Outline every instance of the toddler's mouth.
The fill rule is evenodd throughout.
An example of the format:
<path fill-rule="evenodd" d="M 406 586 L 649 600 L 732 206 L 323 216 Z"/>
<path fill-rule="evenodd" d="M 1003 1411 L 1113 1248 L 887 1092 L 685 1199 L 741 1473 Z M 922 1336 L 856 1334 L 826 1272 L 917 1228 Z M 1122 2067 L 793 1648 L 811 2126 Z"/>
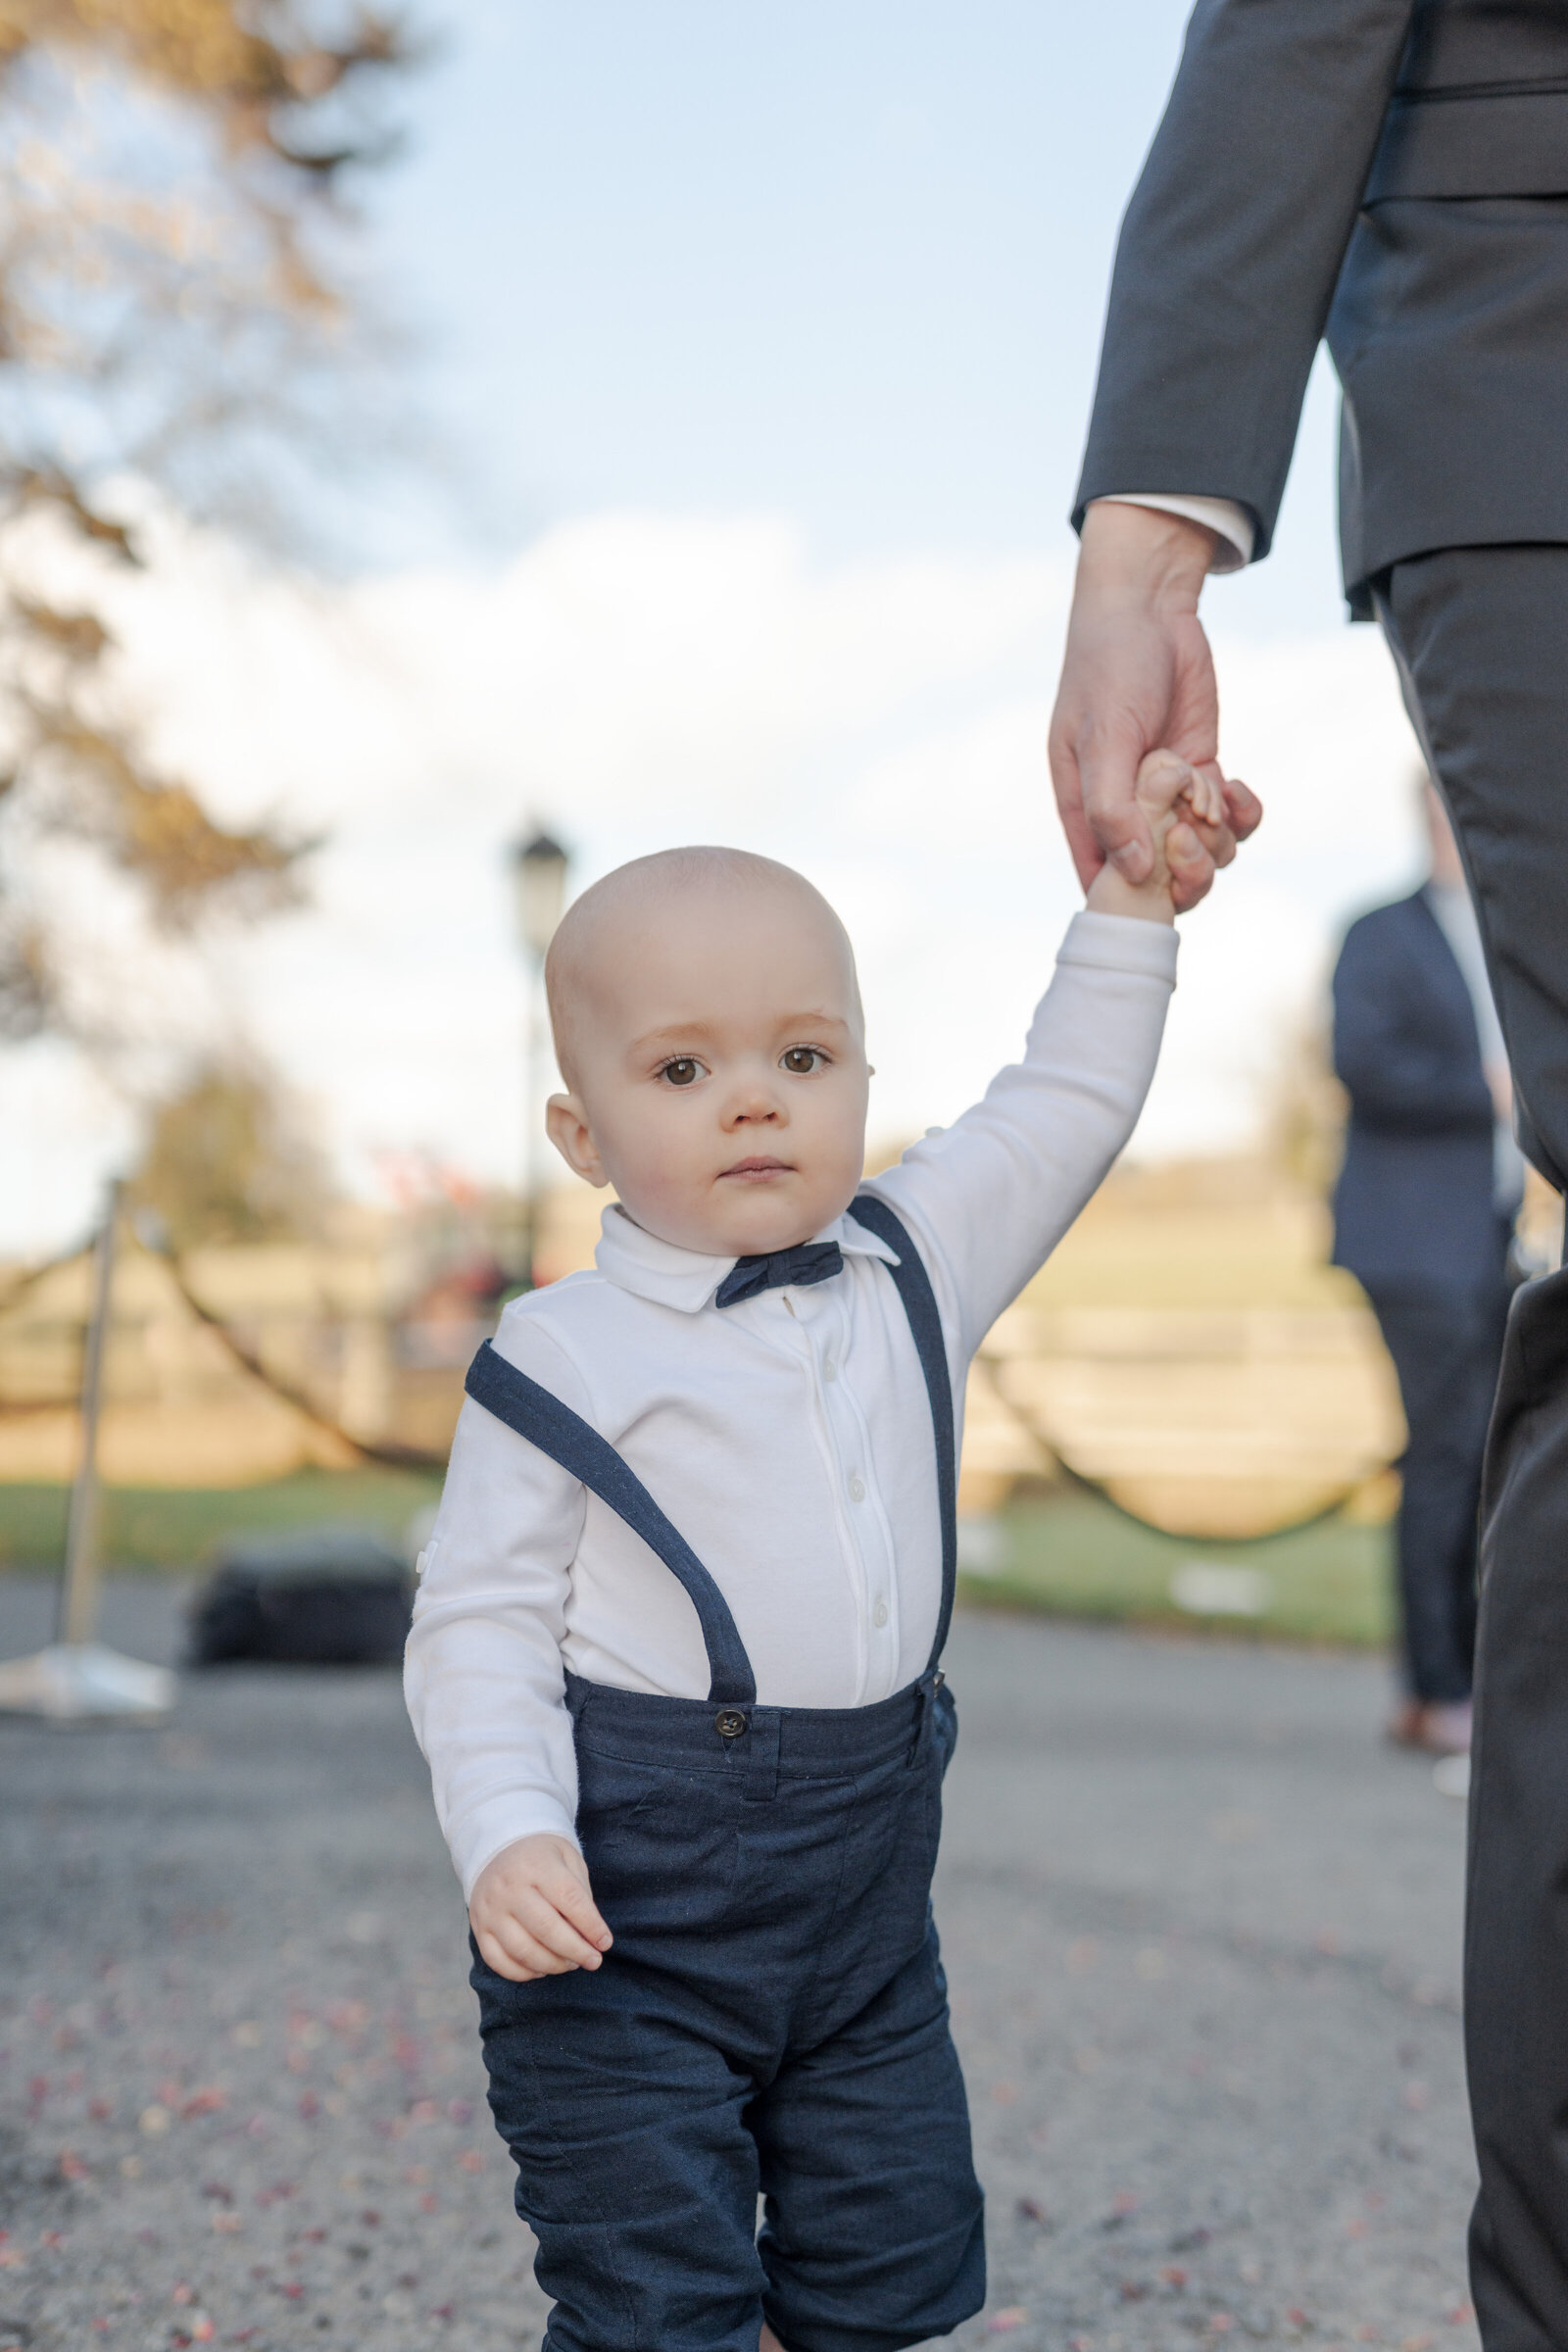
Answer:
<path fill-rule="evenodd" d="M 720 1172 L 721 1180 L 731 1178 L 756 1181 L 779 1174 L 796 1172 L 792 1164 L 774 1157 L 762 1156 L 752 1156 L 737 1162 Z"/>

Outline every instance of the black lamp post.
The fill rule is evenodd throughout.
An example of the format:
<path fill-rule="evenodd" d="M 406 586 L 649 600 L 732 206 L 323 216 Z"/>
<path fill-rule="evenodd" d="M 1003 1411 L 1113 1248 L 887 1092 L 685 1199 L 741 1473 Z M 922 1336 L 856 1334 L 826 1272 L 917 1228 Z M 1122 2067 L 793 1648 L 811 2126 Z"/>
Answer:
<path fill-rule="evenodd" d="M 533 1287 L 538 1233 L 539 1145 L 537 1099 L 544 1054 L 544 1031 L 540 1013 L 540 983 L 544 959 L 564 909 L 569 855 L 549 833 L 541 829 L 513 846 L 509 858 L 513 886 L 515 928 L 527 969 L 527 1005 L 524 1069 L 524 1117 L 523 1222 L 521 1278 L 526 1287 Z"/>

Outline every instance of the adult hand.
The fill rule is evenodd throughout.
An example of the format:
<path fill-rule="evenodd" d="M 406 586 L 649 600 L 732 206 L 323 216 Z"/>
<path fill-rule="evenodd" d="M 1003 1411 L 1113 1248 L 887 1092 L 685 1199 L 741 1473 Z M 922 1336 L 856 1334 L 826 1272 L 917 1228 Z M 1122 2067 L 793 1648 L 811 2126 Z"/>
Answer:
<path fill-rule="evenodd" d="M 1214 550 L 1213 533 L 1184 517 L 1134 506 L 1097 501 L 1085 518 L 1063 670 L 1050 736 L 1051 762 L 1058 809 L 1085 889 L 1108 859 L 1136 887 L 1154 871 L 1153 840 L 1134 795 L 1139 765 L 1150 751 L 1168 748 L 1215 784 L 1226 811 L 1222 822 L 1195 825 L 1200 854 L 1171 866 L 1177 909 L 1195 905 L 1261 818 L 1261 807 L 1244 784 L 1224 778 L 1218 762 L 1218 703 L 1211 654 L 1198 614 L 1199 598 Z"/>

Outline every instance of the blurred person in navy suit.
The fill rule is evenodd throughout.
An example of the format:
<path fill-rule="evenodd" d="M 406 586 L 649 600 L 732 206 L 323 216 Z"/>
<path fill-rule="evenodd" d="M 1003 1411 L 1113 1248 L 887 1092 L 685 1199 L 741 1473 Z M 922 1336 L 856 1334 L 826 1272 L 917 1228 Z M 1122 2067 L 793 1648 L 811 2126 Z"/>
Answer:
<path fill-rule="evenodd" d="M 1361 916 L 1346 937 L 1333 981 L 1335 1068 L 1350 1099 L 1347 1150 L 1335 1196 L 1335 1262 L 1353 1272 L 1368 1295 L 1397 1375 L 1408 1431 L 1396 1543 L 1406 1695 L 1390 1728 L 1394 1740 L 1438 1753 L 1467 1753 L 1477 1605 L 1477 1532 L 1483 1452 L 1501 1353 L 1509 1295 L 1508 1249 L 1523 1188 L 1523 1160 L 1514 1139 L 1509 1075 L 1476 920 L 1444 805 L 1426 780 L 1422 796 L 1431 853 L 1430 878 L 1415 894 Z"/>

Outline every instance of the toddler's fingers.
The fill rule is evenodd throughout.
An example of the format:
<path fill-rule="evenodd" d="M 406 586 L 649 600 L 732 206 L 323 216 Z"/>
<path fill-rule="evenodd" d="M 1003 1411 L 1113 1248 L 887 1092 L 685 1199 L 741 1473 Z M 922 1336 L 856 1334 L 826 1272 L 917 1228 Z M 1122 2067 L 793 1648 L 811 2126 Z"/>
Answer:
<path fill-rule="evenodd" d="M 532 1976 L 563 1974 L 580 1965 L 598 1967 L 598 1955 L 585 1946 L 578 1946 L 587 1957 L 581 1961 L 558 1947 L 564 1925 L 553 1912 L 544 1918 L 535 1912 L 525 1917 L 520 1905 L 495 1926 L 494 1939 L 512 1961 Z"/>
<path fill-rule="evenodd" d="M 586 1940 L 602 1951 L 609 1949 L 613 1939 L 612 1934 L 595 1904 L 589 1887 L 568 1871 L 563 1871 L 560 1880 L 550 1882 L 547 1897 Z"/>
<path fill-rule="evenodd" d="M 495 1934 L 487 1930 L 475 1929 L 474 1939 L 482 1959 L 493 1972 L 512 1982 L 522 1983 L 531 1981 L 542 1972 L 526 1965 L 512 1955 Z"/>
<path fill-rule="evenodd" d="M 1200 817 L 1189 814 L 1188 819 L 1191 829 L 1199 840 L 1216 868 L 1221 868 L 1233 861 L 1236 855 L 1236 841 L 1227 822 L 1211 823 Z"/>
<path fill-rule="evenodd" d="M 1217 773 L 1211 766 L 1192 770 L 1192 779 L 1183 796 L 1194 817 L 1208 826 L 1217 827 L 1225 824 L 1227 816 L 1225 796 Z"/>
<path fill-rule="evenodd" d="M 1165 839 L 1164 852 L 1171 880 L 1173 900 L 1177 911 L 1187 911 L 1204 896 L 1212 883 L 1214 862 L 1195 829 L 1179 819 L 1171 827 Z"/>
<path fill-rule="evenodd" d="M 1162 810 L 1173 806 L 1177 799 L 1189 791 L 1196 780 L 1195 772 L 1188 762 L 1168 748 L 1160 747 L 1147 754 L 1139 766 L 1135 789 L 1138 800 L 1148 807 Z"/>
<path fill-rule="evenodd" d="M 548 1894 L 540 1887 L 529 1887 L 514 1902 L 512 1917 L 516 1926 L 550 1956 L 556 1969 L 578 1966 L 591 1970 L 599 1968 L 602 1954 L 563 1914 L 553 1890 Z"/>

